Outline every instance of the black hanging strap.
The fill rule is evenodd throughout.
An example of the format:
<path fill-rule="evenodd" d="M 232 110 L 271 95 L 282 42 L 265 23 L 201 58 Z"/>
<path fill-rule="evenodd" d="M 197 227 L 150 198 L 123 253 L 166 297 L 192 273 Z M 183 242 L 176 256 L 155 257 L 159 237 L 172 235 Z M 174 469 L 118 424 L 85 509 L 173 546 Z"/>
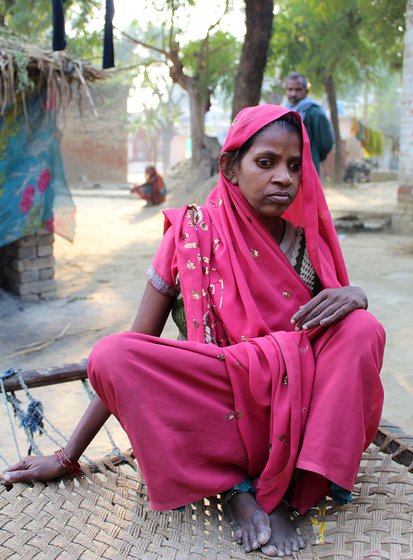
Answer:
<path fill-rule="evenodd" d="M 52 21 L 53 25 L 52 42 L 52 49 L 55 51 L 60 51 L 65 49 L 66 45 L 66 37 L 65 30 L 64 13 L 63 0 L 52 0 Z"/>
<path fill-rule="evenodd" d="M 115 67 L 114 55 L 113 34 L 113 25 L 112 23 L 114 15 L 114 4 L 113 0 L 106 0 L 105 24 L 104 31 L 103 59 L 103 69 Z"/>

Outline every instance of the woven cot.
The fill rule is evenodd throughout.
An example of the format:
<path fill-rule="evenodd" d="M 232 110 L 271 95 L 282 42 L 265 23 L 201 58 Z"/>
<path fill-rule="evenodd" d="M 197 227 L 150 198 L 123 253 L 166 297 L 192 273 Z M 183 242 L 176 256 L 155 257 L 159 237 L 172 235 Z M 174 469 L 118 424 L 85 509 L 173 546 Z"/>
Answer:
<path fill-rule="evenodd" d="M 150 510 L 144 483 L 130 454 L 126 454 L 126 465 L 116 466 L 110 458 L 97 464 L 95 469 L 84 467 L 84 476 L 45 483 L 37 482 L 32 485 L 20 483 L 9 489 L 0 484 L 0 560 L 35 559 L 84 560 L 101 559 L 187 560 L 227 560 L 232 559 L 255 560 L 266 557 L 259 553 L 245 554 L 240 546 L 232 542 L 230 525 L 223 518 L 219 498 L 214 497 L 186 507 L 184 512 L 175 511 L 162 513 Z M 308 515 L 298 520 L 298 525 L 307 542 L 306 548 L 293 556 L 298 559 L 367 560 L 413 560 L 413 476 L 408 467 L 399 464 L 372 444 L 363 456 L 352 504 L 338 507 L 330 500 L 324 501 Z"/>

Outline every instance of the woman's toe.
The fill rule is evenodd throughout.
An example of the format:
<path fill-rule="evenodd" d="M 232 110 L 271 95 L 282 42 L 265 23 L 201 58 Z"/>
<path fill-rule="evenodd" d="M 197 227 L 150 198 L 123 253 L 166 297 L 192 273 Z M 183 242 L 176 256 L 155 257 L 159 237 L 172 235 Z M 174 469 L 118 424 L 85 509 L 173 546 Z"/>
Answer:
<path fill-rule="evenodd" d="M 267 556 L 272 557 L 277 557 L 277 550 L 275 546 L 271 544 L 267 544 L 263 546 L 261 546 L 261 552 Z"/>

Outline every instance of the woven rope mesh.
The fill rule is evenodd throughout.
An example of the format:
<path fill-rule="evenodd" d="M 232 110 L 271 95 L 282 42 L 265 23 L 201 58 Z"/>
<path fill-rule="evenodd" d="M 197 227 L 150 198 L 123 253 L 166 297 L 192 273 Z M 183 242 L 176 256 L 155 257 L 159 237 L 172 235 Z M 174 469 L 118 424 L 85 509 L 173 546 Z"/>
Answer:
<path fill-rule="evenodd" d="M 212 498 L 186 507 L 184 512 L 155 512 L 150 510 L 144 484 L 139 475 L 129 467 L 110 467 L 101 463 L 97 474 L 87 470 L 84 477 L 47 483 L 17 484 L 10 491 L 0 484 L 0 560 L 50 560 L 129 559 L 160 560 L 230 560 L 234 559 L 255 560 L 265 558 L 259 553 L 245 554 L 239 545 L 231 541 L 230 525 L 223 519 L 218 499 Z M 338 507 L 328 500 L 319 506 L 327 506 L 326 515 L 317 517 L 318 524 L 313 524 L 308 516 L 299 519 L 298 524 L 308 546 L 293 558 L 311 560 L 327 559 L 338 560 L 413 560 L 413 474 L 372 445 L 363 456 L 352 504 Z M 315 544 L 324 523 L 324 544 Z M 311 514 L 317 513 L 317 507 Z"/>

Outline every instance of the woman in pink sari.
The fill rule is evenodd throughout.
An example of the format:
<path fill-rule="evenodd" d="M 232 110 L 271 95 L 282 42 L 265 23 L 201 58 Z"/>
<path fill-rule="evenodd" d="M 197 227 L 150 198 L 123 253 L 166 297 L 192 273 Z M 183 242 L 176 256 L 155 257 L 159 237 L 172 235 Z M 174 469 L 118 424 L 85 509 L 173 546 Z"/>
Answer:
<path fill-rule="evenodd" d="M 379 378 L 385 341 L 384 329 L 368 311 L 365 292 L 349 283 L 338 240 L 311 155 L 308 138 L 298 114 L 277 106 L 265 105 L 243 109 L 232 124 L 221 154 L 219 182 L 202 207 L 190 206 L 165 212 L 165 234 L 148 274 L 148 283 L 131 331 L 107 337 L 96 344 L 88 360 L 88 374 L 97 395 L 67 445 L 54 457 L 28 458 L 5 471 L 8 481 L 51 478 L 78 467 L 78 458 L 111 412 L 118 418 L 129 437 L 146 482 L 152 508 L 162 510 L 176 508 L 214 494 L 221 494 L 237 540 L 247 552 L 258 548 L 269 557 L 283 557 L 305 545 L 290 519 L 291 508 L 303 514 L 327 494 L 342 503 L 350 500 L 362 453 L 376 434 L 384 396 Z M 180 331 L 180 341 L 159 338 L 167 317 L 171 311 Z"/>

